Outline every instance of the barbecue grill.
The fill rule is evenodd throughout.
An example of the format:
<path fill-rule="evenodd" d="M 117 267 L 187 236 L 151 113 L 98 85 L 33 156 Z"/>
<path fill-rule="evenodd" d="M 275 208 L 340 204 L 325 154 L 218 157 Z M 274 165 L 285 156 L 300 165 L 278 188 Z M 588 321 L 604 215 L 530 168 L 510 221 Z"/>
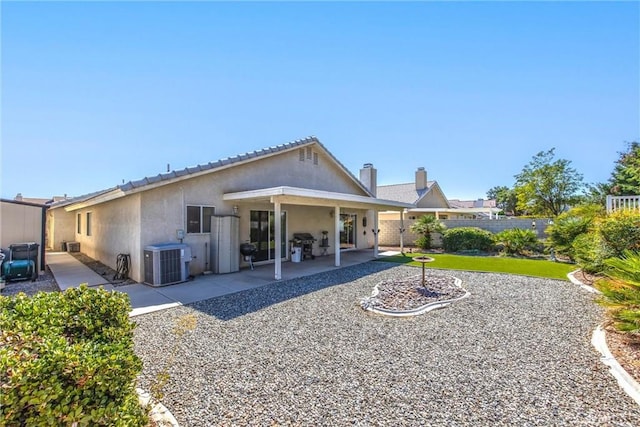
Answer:
<path fill-rule="evenodd" d="M 309 258 L 314 259 L 315 257 L 312 252 L 313 252 L 313 245 L 317 240 L 309 233 L 293 233 L 293 239 L 289 242 L 295 247 L 302 247 L 302 255 L 303 259 Z"/>

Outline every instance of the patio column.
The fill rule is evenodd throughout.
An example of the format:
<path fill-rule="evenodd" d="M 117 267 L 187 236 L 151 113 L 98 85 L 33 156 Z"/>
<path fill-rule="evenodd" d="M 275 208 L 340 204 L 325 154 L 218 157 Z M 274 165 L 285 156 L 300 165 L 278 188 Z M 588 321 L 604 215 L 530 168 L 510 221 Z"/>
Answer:
<path fill-rule="evenodd" d="M 404 253 L 403 244 L 404 224 L 403 222 L 404 210 L 401 210 L 400 213 L 400 252 L 403 253 Z"/>
<path fill-rule="evenodd" d="M 335 266 L 338 267 L 340 266 L 340 207 L 335 205 L 334 212 L 334 234 L 335 256 Z"/>
<path fill-rule="evenodd" d="M 281 280 L 282 276 L 281 272 L 282 262 L 282 235 L 281 212 L 281 204 L 278 200 L 274 200 L 275 243 L 275 280 Z"/>
<path fill-rule="evenodd" d="M 378 220 L 378 211 L 374 210 L 373 214 L 374 218 L 374 225 L 375 229 L 374 236 L 374 258 L 378 259 L 378 252 L 379 232 L 380 232 Z"/>

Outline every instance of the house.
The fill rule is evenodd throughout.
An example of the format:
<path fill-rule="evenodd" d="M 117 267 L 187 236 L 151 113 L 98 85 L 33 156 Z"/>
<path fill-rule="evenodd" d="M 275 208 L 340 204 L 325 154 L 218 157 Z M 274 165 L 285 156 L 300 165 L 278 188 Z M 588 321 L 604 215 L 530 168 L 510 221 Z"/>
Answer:
<path fill-rule="evenodd" d="M 419 167 L 415 173 L 415 181 L 408 183 L 378 186 L 376 195 L 380 198 L 409 204 L 412 206 L 403 212 L 402 218 L 398 218 L 398 214 L 392 211 L 379 213 L 379 244 L 386 246 L 402 246 L 406 243 L 411 244 L 418 236 L 413 235 L 409 230 L 411 224 L 420 217 L 426 215 L 432 215 L 441 220 L 450 220 L 491 219 L 495 218 L 500 209 L 496 208 L 495 201 L 485 201 L 481 199 L 474 201 L 461 201 L 457 199 L 448 200 L 437 181 L 428 181 L 427 172 L 424 167 Z"/>
<path fill-rule="evenodd" d="M 322 251 L 334 256 L 336 266 L 340 266 L 340 252 L 347 250 L 373 248 L 377 252 L 377 235 L 374 231 L 378 211 L 395 211 L 397 216 L 402 210 L 412 206 L 402 202 L 375 198 L 376 180 L 370 168 L 363 168 L 359 180 L 313 136 L 289 143 L 135 181 L 77 198 L 52 204 L 48 212 L 51 247 L 59 247 L 64 241 L 79 243 L 81 252 L 114 268 L 119 254 L 128 254 L 130 258 L 130 277 L 137 281 L 145 281 L 145 247 L 167 243 L 184 243 L 190 248 L 189 274 L 196 275 L 211 271 L 222 256 L 232 267 L 225 273 L 249 265 L 239 250 L 240 243 L 249 242 L 257 248 L 254 263 L 273 263 L 275 279 L 280 280 L 283 261 L 290 260 L 295 233 L 309 233 L 316 241 L 311 253 L 319 255 L 318 243 L 324 235 L 328 245 Z"/>

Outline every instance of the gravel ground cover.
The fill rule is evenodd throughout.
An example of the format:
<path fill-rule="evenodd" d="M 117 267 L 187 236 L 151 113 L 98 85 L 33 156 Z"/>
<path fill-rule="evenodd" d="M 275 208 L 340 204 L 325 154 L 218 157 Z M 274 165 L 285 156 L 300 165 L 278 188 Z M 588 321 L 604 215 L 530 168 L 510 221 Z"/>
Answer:
<path fill-rule="evenodd" d="M 238 425 L 439 425 L 462 426 L 508 425 L 529 426 L 640 426 L 640 407 L 619 388 L 589 342 L 594 327 L 602 321 L 603 310 L 591 302 L 594 297 L 568 282 L 486 273 L 452 272 L 473 295 L 448 307 L 420 316 L 400 319 L 372 314 L 361 309 L 359 302 L 378 282 L 416 274 L 416 268 L 374 262 L 266 286 L 136 318 L 135 349 L 145 362 L 139 385 L 149 391 L 165 368 L 169 374 L 163 402 L 182 426 Z M 176 324 L 195 322 L 195 329 L 175 333 Z"/>

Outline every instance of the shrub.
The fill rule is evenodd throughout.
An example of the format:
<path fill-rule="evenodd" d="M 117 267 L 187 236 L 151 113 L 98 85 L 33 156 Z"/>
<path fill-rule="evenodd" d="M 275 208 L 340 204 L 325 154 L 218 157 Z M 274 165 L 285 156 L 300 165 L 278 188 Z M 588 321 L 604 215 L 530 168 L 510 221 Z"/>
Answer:
<path fill-rule="evenodd" d="M 625 251 L 629 250 L 634 251 L 640 250 L 640 213 L 631 211 L 618 211 L 601 218 L 597 223 L 597 231 L 607 249 L 616 257 L 621 257 Z"/>
<path fill-rule="evenodd" d="M 522 255 L 528 252 L 538 252 L 540 247 L 540 243 L 535 232 L 528 229 L 525 230 L 516 228 L 502 231 L 495 236 L 496 243 L 502 246 L 502 252 L 511 255 Z"/>
<path fill-rule="evenodd" d="M 595 218 L 603 214 L 603 208 L 598 205 L 585 205 L 574 208 L 567 212 L 560 214 L 546 230 L 548 238 L 547 244 L 559 254 L 565 255 L 575 262 L 575 254 L 573 248 L 573 241 L 580 235 L 588 232 L 593 223 Z"/>
<path fill-rule="evenodd" d="M 130 304 L 127 294 L 94 289 L 83 286 L 60 293 L 40 293 L 30 298 L 23 294 L 12 297 L 0 297 L 0 359 L 2 382 L 0 421 L 5 425 L 88 425 L 143 426 L 146 422 L 146 415 L 139 404 L 135 388 L 135 380 L 142 367 L 141 361 L 133 352 L 133 324 L 129 319 Z"/>
<path fill-rule="evenodd" d="M 472 250 L 489 251 L 493 246 L 493 234 L 488 231 L 474 227 L 460 227 L 458 228 L 453 228 L 445 231 L 443 237 L 443 246 L 446 251 L 451 252 L 456 252 L 464 250 Z"/>
<path fill-rule="evenodd" d="M 572 250 L 575 256 L 575 260 L 585 272 L 593 274 L 603 271 L 604 267 L 604 260 L 611 256 L 611 255 L 604 244 L 601 237 L 598 233 L 588 233 L 586 234 L 582 234 L 576 237 L 572 245 Z"/>
<path fill-rule="evenodd" d="M 607 268 L 605 272 L 609 279 L 601 280 L 596 283 L 597 288 L 603 293 L 599 302 L 608 308 L 615 327 L 629 335 L 633 341 L 640 342 L 640 253 L 632 251 L 624 251 L 621 258 L 611 258 L 604 261 Z"/>

